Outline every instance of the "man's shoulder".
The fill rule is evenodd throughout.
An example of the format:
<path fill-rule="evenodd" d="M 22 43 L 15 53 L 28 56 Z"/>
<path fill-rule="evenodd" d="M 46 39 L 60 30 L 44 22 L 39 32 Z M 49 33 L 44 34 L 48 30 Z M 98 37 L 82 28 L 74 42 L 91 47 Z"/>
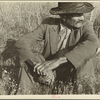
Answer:
<path fill-rule="evenodd" d="M 93 22 L 92 22 L 89 20 L 85 19 L 83 22 L 83 25 L 82 30 L 86 31 L 89 30 L 93 30 Z"/>
<path fill-rule="evenodd" d="M 92 24 L 94 23 L 89 20 L 85 19 L 83 22 L 83 26 L 85 27 L 90 26 L 94 25 Z"/>
<path fill-rule="evenodd" d="M 49 17 L 45 19 L 42 21 L 42 24 L 54 25 L 58 25 L 60 22 L 60 18 L 57 18 Z"/>

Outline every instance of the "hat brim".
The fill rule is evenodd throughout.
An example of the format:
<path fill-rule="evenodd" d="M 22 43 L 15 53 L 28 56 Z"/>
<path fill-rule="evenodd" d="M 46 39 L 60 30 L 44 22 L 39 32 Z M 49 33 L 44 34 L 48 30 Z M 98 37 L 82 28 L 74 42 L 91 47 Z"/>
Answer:
<path fill-rule="evenodd" d="M 73 13 L 86 13 L 90 12 L 94 9 L 93 5 L 92 7 L 89 7 L 85 5 L 83 6 L 78 8 L 66 10 L 67 9 L 60 9 L 59 7 L 53 8 L 50 10 L 50 13 L 54 15 L 64 14 Z"/>

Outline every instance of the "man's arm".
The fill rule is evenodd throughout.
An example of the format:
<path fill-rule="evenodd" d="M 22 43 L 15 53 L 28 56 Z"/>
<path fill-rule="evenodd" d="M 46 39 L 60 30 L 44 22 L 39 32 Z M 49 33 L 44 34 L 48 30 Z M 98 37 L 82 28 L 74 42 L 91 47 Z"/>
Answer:
<path fill-rule="evenodd" d="M 27 59 L 31 59 L 36 62 L 41 62 L 45 60 L 43 56 L 39 53 L 35 52 L 34 54 L 31 49 L 32 44 L 31 46 L 32 42 L 37 41 L 42 41 L 44 38 L 45 31 L 46 29 L 46 25 L 45 24 L 41 24 L 41 25 L 37 27 L 34 31 L 26 35 L 18 40 L 15 45 L 16 46 L 20 56 L 21 60 L 22 61 L 26 61 Z"/>
<path fill-rule="evenodd" d="M 74 68 L 77 68 L 83 64 L 87 62 L 86 61 L 90 59 L 96 52 L 96 51 L 99 46 L 99 41 L 97 37 L 94 32 L 92 24 L 89 22 L 87 22 L 83 28 L 83 34 L 84 32 L 83 40 L 84 38 L 83 42 L 79 43 L 73 50 L 68 53 L 65 54 L 66 58 L 76 67 Z"/>
<path fill-rule="evenodd" d="M 36 65 L 35 68 L 36 69 L 37 67 L 38 71 L 42 72 L 43 71 L 57 68 L 60 64 L 67 62 L 69 62 L 73 65 L 74 65 L 76 69 L 87 61 L 95 54 L 97 49 L 99 46 L 99 41 L 97 37 L 94 32 L 92 24 L 89 22 L 87 22 L 83 28 L 83 32 L 84 34 L 83 38 L 83 42 L 79 43 L 73 50 L 67 53 L 62 57 L 55 59 L 54 59 L 50 61 L 46 61 L 41 64 Z"/>

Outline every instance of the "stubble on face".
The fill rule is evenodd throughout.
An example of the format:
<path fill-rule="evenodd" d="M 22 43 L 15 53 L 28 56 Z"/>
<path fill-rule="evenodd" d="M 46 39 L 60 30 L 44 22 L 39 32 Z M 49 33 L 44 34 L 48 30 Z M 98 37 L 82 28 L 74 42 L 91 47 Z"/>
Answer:
<path fill-rule="evenodd" d="M 62 15 L 60 16 L 63 21 L 64 25 L 67 26 L 68 25 L 75 28 L 81 28 L 83 24 L 84 19 L 84 15 L 82 14 L 70 14 L 68 15 Z"/>

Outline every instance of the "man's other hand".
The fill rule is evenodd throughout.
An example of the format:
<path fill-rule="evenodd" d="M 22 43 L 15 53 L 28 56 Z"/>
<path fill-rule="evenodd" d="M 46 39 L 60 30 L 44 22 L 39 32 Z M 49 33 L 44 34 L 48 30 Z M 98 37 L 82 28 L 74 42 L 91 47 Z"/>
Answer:
<path fill-rule="evenodd" d="M 47 75 L 48 74 L 47 71 L 50 70 L 57 68 L 59 65 L 59 59 L 53 59 L 55 60 L 45 61 L 42 63 L 37 63 L 34 68 L 34 71 L 37 71 L 37 73 L 43 75 Z"/>
<path fill-rule="evenodd" d="M 56 68 L 61 64 L 67 62 L 67 61 L 66 57 L 62 57 L 48 61 L 44 61 L 43 63 L 37 63 L 34 68 L 34 71 L 37 71 L 37 73 L 43 75 L 47 75 L 48 74 L 47 71 L 52 70 Z"/>

